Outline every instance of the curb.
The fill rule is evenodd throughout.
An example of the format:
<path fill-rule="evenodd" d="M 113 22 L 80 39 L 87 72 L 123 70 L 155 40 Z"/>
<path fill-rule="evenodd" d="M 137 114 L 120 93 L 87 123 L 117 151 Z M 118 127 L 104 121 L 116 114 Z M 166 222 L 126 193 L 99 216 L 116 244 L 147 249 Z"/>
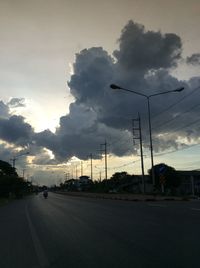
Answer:
<path fill-rule="evenodd" d="M 100 194 L 87 193 L 69 192 L 56 192 L 54 193 L 60 194 L 77 197 L 75 196 L 82 197 L 90 198 L 103 199 L 116 200 L 125 201 L 140 202 L 138 201 L 145 202 L 154 202 L 161 201 L 159 202 L 166 201 L 189 201 L 189 199 L 178 198 L 168 197 L 170 198 L 165 197 L 167 198 L 146 197 L 142 197 L 141 195 L 141 198 L 128 196 L 120 196 Z"/>

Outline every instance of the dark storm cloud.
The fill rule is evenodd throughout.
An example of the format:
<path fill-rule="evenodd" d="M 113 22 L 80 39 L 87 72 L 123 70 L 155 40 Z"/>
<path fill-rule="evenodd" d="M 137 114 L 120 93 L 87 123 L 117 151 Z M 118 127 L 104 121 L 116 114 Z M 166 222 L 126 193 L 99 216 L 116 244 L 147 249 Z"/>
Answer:
<path fill-rule="evenodd" d="M 25 123 L 24 118 L 21 116 L 12 115 L 9 119 L 0 119 L 0 139 L 1 139 L 7 142 L 22 146 L 24 146 L 28 145 L 31 141 L 31 137 L 33 133 L 33 130 L 31 126 L 27 123 Z"/>
<path fill-rule="evenodd" d="M 57 160 L 56 162 L 55 159 L 51 159 L 49 153 L 44 150 L 41 150 L 39 154 L 38 152 L 32 162 L 32 164 L 37 165 L 53 165 L 58 164 Z"/>
<path fill-rule="evenodd" d="M 164 68 L 170 68 L 177 65 L 177 61 L 181 56 L 181 50 L 182 46 L 180 37 L 172 33 L 164 34 L 159 33 L 161 32 L 146 31 L 143 25 L 138 24 L 133 22 L 134 21 L 130 21 L 124 28 L 122 32 L 121 36 L 119 40 L 119 50 L 114 51 L 114 55 L 118 61 L 119 64 L 128 70 L 131 69 L 134 71 L 140 71 L 145 72 L 146 70 Z"/>
<path fill-rule="evenodd" d="M 195 53 L 197 54 L 193 54 L 189 57 L 187 57 L 186 61 L 188 64 L 197 65 L 197 66 L 200 65 L 200 53 Z"/>
<path fill-rule="evenodd" d="M 86 107 L 82 104 L 74 103 L 70 105 L 70 114 L 65 116 L 61 117 L 60 122 L 60 126 L 57 130 L 55 134 L 48 130 L 35 134 L 34 137 L 35 144 L 39 146 L 43 146 L 47 148 L 53 152 L 55 157 L 59 161 L 64 161 L 74 156 L 83 159 L 87 159 L 89 154 L 89 153 L 93 153 L 95 158 L 99 158 L 101 154 L 99 150 L 100 148 L 100 144 L 104 143 L 106 137 L 110 141 L 113 140 L 115 145 L 110 146 L 109 142 L 110 152 L 112 152 L 116 155 L 122 155 L 130 154 L 133 150 L 130 146 L 131 137 L 130 133 L 126 131 L 122 132 L 121 130 L 107 126 L 104 123 L 98 122 L 96 117 L 97 113 L 91 108 Z"/>
<path fill-rule="evenodd" d="M 8 106 L 12 108 L 25 107 L 25 102 L 24 104 L 25 100 L 24 98 L 12 98 L 7 104 Z"/>
<path fill-rule="evenodd" d="M 53 133 L 49 130 L 47 130 L 37 133 L 35 133 L 33 138 L 34 142 L 34 144 L 38 146 L 47 148 L 52 151 L 54 152 L 59 146 L 58 140 L 55 134 Z"/>
<path fill-rule="evenodd" d="M 129 143 L 131 139 L 129 133 L 124 132 L 124 133 L 117 129 L 109 127 L 104 124 L 98 122 L 88 128 L 84 128 L 79 132 L 71 133 L 71 131 L 68 133 L 60 135 L 60 131 L 63 132 L 62 124 L 60 128 L 57 132 L 57 134 L 61 143 L 62 152 L 64 152 L 63 156 L 71 157 L 75 155 L 76 156 L 82 159 L 88 158 L 88 154 L 91 152 L 97 156 L 94 157 L 99 157 L 100 153 L 99 151 L 100 145 L 105 142 L 105 139 L 107 139 L 109 145 L 109 141 L 115 141 L 116 146 L 109 147 L 111 151 L 117 155 L 126 154 L 128 151 L 130 154 L 130 145 Z M 118 145 L 122 143 L 121 139 L 122 140 L 127 142 L 122 148 Z M 77 120 L 74 117 L 73 120 Z"/>
<path fill-rule="evenodd" d="M 1 145 L 0 143 L 0 160 L 7 161 L 5 162 L 10 162 L 10 159 L 17 153 L 14 148 L 7 147 L 3 142 Z"/>
<path fill-rule="evenodd" d="M 9 111 L 9 106 L 21 107 L 21 103 L 22 99 L 15 98 L 14 100 L 6 104 L 4 104 L 1 100 L 0 105 L 0 140 L 3 140 L 8 143 L 12 143 L 12 147 L 8 146 L 4 143 L 0 144 L 0 159 L 9 162 L 12 157 L 17 157 L 18 166 L 24 167 L 27 163 L 26 162 L 26 158 L 22 157 L 18 158 L 17 156 L 23 154 L 27 154 L 27 152 L 32 156 L 36 156 L 33 160 L 33 164 L 38 164 L 42 165 L 51 164 L 57 164 L 56 160 L 50 158 L 49 154 L 47 152 L 43 147 L 51 147 L 47 145 L 53 142 L 52 141 L 47 133 L 49 133 L 53 136 L 54 134 L 47 130 L 42 133 L 34 133 L 34 131 L 30 125 L 24 121 L 25 119 L 21 116 L 11 115 Z M 25 147 L 24 149 L 19 151 L 15 148 L 19 146 Z M 37 143 L 34 141 L 38 138 L 36 137 L 40 137 L 40 141 Z M 46 143 L 45 144 L 43 136 L 45 136 Z M 40 143 L 41 141 L 43 145 L 41 148 Z"/>
<path fill-rule="evenodd" d="M 145 98 L 128 92 L 110 90 L 110 84 L 114 83 L 147 95 L 176 89 L 182 86 L 186 87 L 184 91 L 153 97 L 151 101 L 152 124 L 154 148 L 157 152 L 172 148 L 176 149 L 184 143 L 198 141 L 199 135 L 198 125 L 193 124 L 192 129 L 184 128 L 189 123 L 199 119 L 200 107 L 198 107 L 200 78 L 192 78 L 188 81 L 180 81 L 171 75 L 170 70 L 175 68 L 181 56 L 182 47 L 180 37 L 172 33 L 162 34 L 160 32 L 146 31 L 143 26 L 130 21 L 124 28 L 119 39 L 119 49 L 114 51 L 112 57 L 101 47 L 94 47 L 80 51 L 76 56 L 74 66 L 74 73 L 68 83 L 75 102 L 70 105 L 69 114 L 60 118 L 60 124 L 55 133 L 47 130 L 34 134 L 31 126 L 24 122 L 24 118 L 18 116 L 0 120 L 0 138 L 10 142 L 24 144 L 30 142 L 34 146 L 44 147 L 52 151 L 57 161 L 64 161 L 74 156 L 85 160 L 89 153 L 97 153 L 97 158 L 101 154 L 97 151 L 106 138 L 109 145 L 109 152 L 118 156 L 128 155 L 137 151 L 132 146 L 132 134 L 131 119 L 137 117 L 139 111 L 141 116 L 144 145 L 149 149 L 149 134 L 147 116 L 147 102 Z M 46 154 L 40 152 L 41 156 L 36 159 L 36 163 L 50 161 Z M 177 104 L 168 109 L 171 104 Z"/>
<path fill-rule="evenodd" d="M 79 136 L 79 144 L 83 139 L 84 131 L 86 134 L 86 140 L 89 142 L 84 141 L 84 145 L 92 141 L 98 145 L 100 137 L 104 137 L 110 140 L 118 141 L 109 148 L 113 154 L 121 155 L 131 152 L 131 118 L 136 118 L 139 111 L 142 115 L 143 119 L 143 126 L 147 126 L 146 115 L 146 101 L 139 96 L 134 96 L 124 92 L 114 92 L 108 86 L 113 82 L 118 83 L 122 86 L 148 94 L 166 90 L 174 89 L 183 84 L 175 78 L 170 75 L 167 69 L 176 66 L 177 62 L 181 57 L 181 40 L 176 34 L 167 34 L 163 35 L 159 32 L 145 31 L 144 26 L 134 23 L 130 21 L 123 30 L 119 42 L 119 50 L 114 51 L 115 58 L 111 57 L 102 47 L 86 49 L 76 55 L 76 60 L 74 64 L 74 74 L 68 84 L 75 99 L 75 103 L 71 106 L 70 114 L 65 117 L 61 118 L 60 127 L 57 132 L 62 134 L 66 133 L 64 140 L 68 141 L 68 135 L 71 131 Z M 152 113 L 163 107 L 162 99 L 157 98 L 158 102 L 152 108 Z M 148 129 L 146 128 L 144 137 L 148 137 Z M 121 143 L 126 140 L 129 148 Z M 166 99 L 170 102 L 171 97 L 167 95 Z M 104 132 L 99 131 L 104 125 Z M 178 96 L 173 96 L 174 100 L 178 99 Z M 118 133 L 113 137 L 115 131 Z M 81 129 L 82 125 L 86 129 Z M 83 148 L 83 145 L 78 147 Z M 71 141 L 68 148 L 70 148 Z"/>
<path fill-rule="evenodd" d="M 130 21 L 124 28 L 119 39 L 119 49 L 113 52 L 114 59 L 101 47 L 88 49 L 85 49 L 76 55 L 76 60 L 74 64 L 74 74 L 68 84 L 75 99 L 75 102 L 71 107 L 69 115 L 61 118 L 60 127 L 57 131 L 67 143 L 72 129 L 76 136 L 79 145 L 77 150 L 72 136 L 70 136 L 70 142 L 67 147 L 70 151 L 72 143 L 73 152 L 75 155 L 83 149 L 86 150 L 83 144 L 98 144 L 99 142 L 99 137 L 104 137 L 110 140 L 118 140 L 110 147 L 111 153 L 119 155 L 125 155 L 124 148 L 127 153 L 131 151 L 130 147 L 131 135 L 131 118 L 136 118 L 139 111 L 141 113 L 144 138 L 145 143 L 148 144 L 148 140 L 147 103 L 145 99 L 139 96 L 124 92 L 113 92 L 108 86 L 113 82 L 119 84 L 126 88 L 132 89 L 145 94 L 151 94 L 175 89 L 184 86 L 186 92 L 169 94 L 164 96 L 158 96 L 151 100 L 152 115 L 158 115 L 168 104 L 176 102 L 183 96 L 187 94 L 195 85 L 194 81 L 180 81 L 170 74 L 170 69 L 176 67 L 178 62 L 181 58 L 182 45 L 180 37 L 172 33 L 166 34 L 161 34 L 160 32 L 146 31 L 143 26 Z M 156 128 L 156 124 L 170 119 L 185 110 L 185 102 L 170 110 L 155 121 L 154 136 L 159 138 L 155 147 L 157 151 L 172 147 L 178 146 L 180 137 L 184 137 L 188 135 L 184 130 L 177 131 L 173 131 L 170 125 L 163 125 L 162 128 Z M 190 120 L 198 117 L 198 113 L 188 113 L 185 117 L 179 118 L 178 125 L 182 125 Z M 124 145 L 118 145 L 129 138 L 129 149 Z M 188 99 L 188 107 L 193 104 L 196 97 Z M 100 132 L 99 125 L 104 126 L 104 132 Z M 171 133 L 163 138 L 160 134 Z M 114 131 L 118 131 L 114 139 L 113 135 Z"/>
<path fill-rule="evenodd" d="M 22 154 L 26 154 L 27 150 L 16 150 L 16 149 L 13 145 L 12 147 L 5 143 L 1 143 L 0 146 L 0 160 L 2 160 L 11 164 L 12 166 L 13 162 L 13 158 L 15 158 L 15 162 L 18 175 L 21 176 L 22 176 L 22 171 L 27 164 L 27 155 L 23 155 L 23 157 Z M 17 156 L 21 155 L 20 157 Z"/>
<path fill-rule="evenodd" d="M 76 98 L 76 102 L 83 103 L 87 105 L 87 103 L 93 101 L 96 105 L 99 99 L 106 101 L 105 94 L 106 92 L 105 85 L 108 85 L 113 75 L 113 58 L 101 47 L 95 47 L 88 49 L 83 50 L 78 54 L 76 54 L 76 61 L 73 66 L 74 68 L 74 75 L 71 76 L 71 79 L 68 84 L 71 90 L 72 95 Z"/>
<path fill-rule="evenodd" d="M 23 116 L 13 115 L 10 112 L 9 106 L 18 107 L 22 105 L 23 99 L 13 98 L 10 102 L 6 104 L 2 101 L 0 101 L 0 140 L 2 140 L 15 145 L 18 146 L 26 146 L 32 142 L 32 137 L 34 133 L 34 131 L 30 124 L 29 124 L 25 122 L 25 118 Z"/>
<path fill-rule="evenodd" d="M 101 144 L 105 141 L 105 137 L 110 140 L 114 139 L 116 142 L 116 147 L 115 154 L 120 156 L 122 152 L 125 154 L 130 151 L 129 140 L 130 142 L 130 137 L 129 133 L 122 133 L 121 130 L 109 127 L 104 124 L 97 122 L 96 118 L 96 114 L 93 110 L 86 107 L 81 104 L 71 104 L 70 109 L 70 115 L 65 116 L 61 117 L 60 122 L 60 126 L 57 130 L 55 134 L 48 130 L 35 134 L 34 137 L 35 144 L 46 147 L 53 152 L 56 159 L 62 161 L 69 159 L 74 156 L 84 159 L 88 158 L 89 152 L 95 154 L 95 158 L 100 158 L 100 153 L 99 149 Z M 122 143 L 121 139 L 125 140 L 126 144 L 120 149 L 120 144 Z"/>

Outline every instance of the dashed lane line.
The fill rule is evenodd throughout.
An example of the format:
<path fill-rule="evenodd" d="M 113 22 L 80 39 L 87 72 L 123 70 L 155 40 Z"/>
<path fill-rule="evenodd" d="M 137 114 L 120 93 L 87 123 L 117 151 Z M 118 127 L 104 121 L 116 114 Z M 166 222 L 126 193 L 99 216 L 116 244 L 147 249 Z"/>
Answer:
<path fill-rule="evenodd" d="M 35 250 L 39 264 L 41 268 L 48 267 L 49 267 L 49 263 L 43 249 L 38 236 L 34 226 L 32 223 L 28 210 L 28 206 L 26 206 L 26 215 L 28 222 L 29 227 L 32 239 Z"/>

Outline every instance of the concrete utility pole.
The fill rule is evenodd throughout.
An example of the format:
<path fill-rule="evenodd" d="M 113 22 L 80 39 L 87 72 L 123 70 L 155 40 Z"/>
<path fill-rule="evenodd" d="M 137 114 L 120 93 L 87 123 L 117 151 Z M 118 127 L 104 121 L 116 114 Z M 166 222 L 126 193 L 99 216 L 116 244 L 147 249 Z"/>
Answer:
<path fill-rule="evenodd" d="M 22 177 L 24 180 L 25 174 L 25 170 L 27 169 L 23 169 L 22 172 Z"/>
<path fill-rule="evenodd" d="M 74 179 L 74 168 L 72 164 L 71 169 L 71 179 Z"/>
<path fill-rule="evenodd" d="M 107 144 L 106 139 L 104 144 L 101 144 L 101 146 L 104 146 L 104 149 L 101 149 L 101 152 L 104 152 L 105 160 L 105 178 L 107 181 Z"/>
<path fill-rule="evenodd" d="M 75 168 L 76 172 L 76 181 L 78 179 L 78 175 L 77 164 L 75 166 L 76 170 Z"/>
<path fill-rule="evenodd" d="M 138 117 L 137 119 L 133 119 L 132 122 L 133 139 L 134 144 L 135 144 L 135 140 L 138 139 L 139 139 L 140 143 L 140 147 L 141 163 L 142 178 L 143 192 L 144 194 L 145 192 L 145 186 L 144 169 L 143 152 L 142 139 L 141 122 L 140 116 L 138 112 Z"/>
<path fill-rule="evenodd" d="M 64 172 L 65 176 L 65 179 L 66 181 L 70 179 L 70 172 L 68 170 L 65 174 Z"/>
<path fill-rule="evenodd" d="M 12 167 L 15 168 L 15 166 L 16 158 L 14 157 L 11 159 L 10 159 L 12 162 Z"/>
<path fill-rule="evenodd" d="M 83 161 L 81 161 L 81 176 L 83 176 Z"/>
<path fill-rule="evenodd" d="M 92 181 L 93 179 L 93 164 L 92 159 L 93 161 L 93 155 L 92 154 L 88 155 L 90 156 L 90 162 L 91 172 L 91 176 L 90 177 Z"/>

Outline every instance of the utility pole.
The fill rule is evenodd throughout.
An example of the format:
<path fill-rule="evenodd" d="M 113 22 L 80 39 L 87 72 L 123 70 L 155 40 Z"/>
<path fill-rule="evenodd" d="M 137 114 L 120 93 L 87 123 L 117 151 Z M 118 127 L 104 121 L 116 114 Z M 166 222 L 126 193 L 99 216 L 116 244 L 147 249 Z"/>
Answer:
<path fill-rule="evenodd" d="M 11 159 L 10 159 L 12 162 L 12 167 L 15 168 L 15 166 L 16 158 L 14 157 Z"/>
<path fill-rule="evenodd" d="M 106 139 L 104 144 L 101 144 L 101 146 L 104 146 L 104 149 L 100 149 L 102 153 L 103 151 L 105 158 L 105 178 L 107 181 L 107 144 Z"/>
<path fill-rule="evenodd" d="M 25 170 L 27 169 L 23 169 L 22 177 L 24 180 L 25 174 Z"/>
<path fill-rule="evenodd" d="M 78 175 L 77 164 L 75 165 L 76 177 L 76 181 L 78 179 Z"/>
<path fill-rule="evenodd" d="M 137 138 L 140 142 L 140 147 L 141 163 L 142 177 L 143 193 L 145 193 L 145 186 L 144 169 L 143 152 L 142 139 L 141 122 L 140 116 L 138 112 L 138 118 L 136 119 L 132 119 L 132 124 L 133 138 L 133 142 L 135 145 L 135 141 Z"/>
<path fill-rule="evenodd" d="M 91 177 L 90 175 L 91 180 L 93 180 L 93 164 L 92 159 L 93 161 L 93 155 L 92 154 L 88 155 L 90 156 L 90 163 L 91 171 L 91 175 L 90 173 Z"/>
<path fill-rule="evenodd" d="M 83 161 L 81 161 L 81 176 L 83 176 Z"/>
<path fill-rule="evenodd" d="M 74 178 L 74 166 L 72 164 L 71 169 L 71 176 L 73 180 Z"/>
<path fill-rule="evenodd" d="M 70 174 L 68 170 L 65 174 L 65 179 L 66 181 L 70 179 Z"/>

